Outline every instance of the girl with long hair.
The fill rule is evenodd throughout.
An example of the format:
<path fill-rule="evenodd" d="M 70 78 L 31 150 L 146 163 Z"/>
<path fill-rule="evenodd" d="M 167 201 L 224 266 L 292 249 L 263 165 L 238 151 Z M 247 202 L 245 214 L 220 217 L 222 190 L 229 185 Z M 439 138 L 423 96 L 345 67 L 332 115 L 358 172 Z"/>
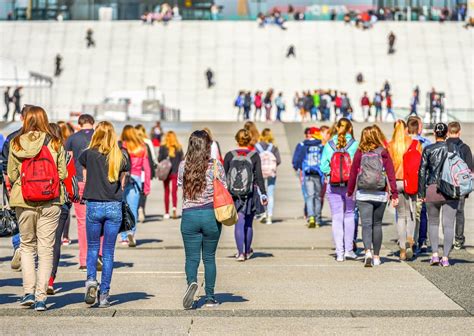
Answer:
<path fill-rule="evenodd" d="M 192 133 L 189 139 L 187 152 L 184 161 L 180 163 L 178 173 L 178 185 L 183 188 L 183 207 L 181 225 L 181 231 L 186 255 L 185 269 L 188 287 L 183 298 L 183 305 L 186 310 L 192 308 L 196 292 L 198 288 L 197 275 L 202 252 L 202 259 L 204 263 L 205 276 L 205 305 L 212 308 L 220 304 L 215 300 L 214 291 L 216 276 L 216 268 L 215 255 L 221 232 L 221 223 L 216 221 L 213 206 L 213 198 L 214 192 L 213 179 L 217 177 L 226 187 L 226 179 L 222 164 L 217 160 L 211 158 L 211 145 L 212 141 L 208 133 L 202 129 Z"/>
<path fill-rule="evenodd" d="M 437 187 L 438 181 L 441 177 L 443 163 L 449 152 L 446 140 L 448 130 L 448 126 L 443 123 L 439 123 L 434 126 L 435 143 L 426 146 L 423 151 L 419 175 L 418 196 L 426 204 L 429 228 L 428 232 L 432 249 L 432 256 L 430 261 L 430 265 L 440 265 L 446 267 L 450 266 L 449 258 L 449 254 L 452 247 L 455 234 L 455 223 L 456 215 L 459 203 L 459 199 L 452 199 L 439 192 Z M 440 214 L 444 233 L 443 252 L 442 259 L 439 258 L 439 236 Z M 454 149 L 450 147 L 452 153 Z"/>
<path fill-rule="evenodd" d="M 251 121 L 247 121 L 244 125 L 244 129 L 245 129 L 250 133 L 251 139 L 250 143 L 249 144 L 249 149 L 251 150 L 255 150 L 255 146 L 259 140 L 260 138 L 260 133 L 255 123 Z"/>
<path fill-rule="evenodd" d="M 377 266 L 381 264 L 380 255 L 380 251 L 382 243 L 382 222 L 383 216 L 389 196 L 388 190 L 390 190 L 391 196 L 391 203 L 395 208 L 398 204 L 398 194 L 396 184 L 395 171 L 390 155 L 384 146 L 383 139 L 376 128 L 372 126 L 365 128 L 362 132 L 360 144 L 353 160 L 347 191 L 347 196 L 352 197 L 354 193 L 357 204 L 360 214 L 362 225 L 362 233 L 365 252 L 364 266 L 367 267 Z M 380 162 L 381 159 L 382 165 L 378 166 L 373 162 Z M 373 177 L 379 177 L 374 184 Z M 389 188 L 387 188 L 386 178 L 388 181 Z"/>
<path fill-rule="evenodd" d="M 83 197 L 86 202 L 87 263 L 87 273 L 85 302 L 92 306 L 98 299 L 99 307 L 105 308 L 110 306 L 109 294 L 113 269 L 115 245 L 122 220 L 122 202 L 123 194 L 122 173 L 129 171 L 129 162 L 119 147 L 118 139 L 113 126 L 110 122 L 102 121 L 97 125 L 89 146 L 81 155 L 78 160 L 85 170 L 85 185 Z M 102 274 L 100 288 L 97 279 L 97 265 L 99 254 L 101 236 L 103 236 L 102 256 L 103 260 Z"/>
<path fill-rule="evenodd" d="M 135 219 L 138 219 L 138 211 L 140 199 L 140 194 L 142 193 L 146 196 L 150 193 L 151 183 L 151 170 L 148 157 L 148 152 L 147 147 L 135 128 L 130 125 L 126 125 L 123 129 L 121 136 L 121 146 L 127 151 L 130 161 L 130 178 L 128 183 L 125 187 L 124 194 L 124 199 L 130 207 Z M 122 244 L 131 247 L 136 247 L 136 242 L 135 238 L 136 230 L 136 225 L 132 231 L 128 232 L 121 232 Z"/>
<path fill-rule="evenodd" d="M 404 156 L 413 141 L 407 132 L 407 124 L 402 120 L 397 120 L 394 125 L 394 131 L 391 140 L 388 145 L 388 150 L 393 162 L 395 170 L 397 189 L 399 196 L 399 204 L 396 210 L 395 220 L 397 229 L 400 252 L 399 256 L 401 260 L 411 259 L 414 254 L 414 240 L 416 221 L 416 204 L 417 200 L 415 195 L 409 195 L 404 192 L 404 170 L 403 166 Z M 419 142 L 417 148 L 421 152 L 421 145 Z"/>
<path fill-rule="evenodd" d="M 333 239 L 335 244 L 336 256 L 336 261 L 343 261 L 347 258 L 354 259 L 358 256 L 355 254 L 353 241 L 355 228 L 354 213 L 355 202 L 352 198 L 347 196 L 347 185 L 344 183 L 333 184 L 327 183 L 326 193 L 331 210 Z M 324 147 L 321 159 L 321 171 L 327 176 L 331 176 L 331 173 L 338 173 L 331 171 L 331 161 L 335 153 L 348 153 L 352 162 L 359 143 L 353 138 L 353 127 L 351 121 L 346 118 L 341 118 L 333 127 L 332 133 L 334 134 Z"/>
<path fill-rule="evenodd" d="M 150 177 L 151 179 L 155 178 L 155 174 L 157 165 L 157 160 L 153 146 L 153 142 L 149 139 L 144 126 L 138 123 L 135 128 L 139 137 L 145 144 L 147 149 L 148 159 L 148 163 L 150 170 Z M 146 205 L 147 197 L 143 192 L 144 188 L 144 184 L 142 181 L 142 188 L 140 193 L 140 197 L 138 213 L 138 220 L 144 223 L 146 214 L 145 209 Z M 146 179 L 144 170 L 142 170 L 141 178 L 143 182 Z"/>
<path fill-rule="evenodd" d="M 267 122 L 271 121 L 272 120 L 271 116 L 273 97 L 273 89 L 269 89 L 271 90 L 268 90 L 263 101 L 265 110 L 265 118 Z"/>
<path fill-rule="evenodd" d="M 260 156 L 262 163 L 262 172 L 265 182 L 267 188 L 268 204 L 266 211 L 266 215 L 261 219 L 266 224 L 272 224 L 273 211 L 274 207 L 274 196 L 277 172 L 277 168 L 281 163 L 281 158 L 279 150 L 275 143 L 274 137 L 272 132 L 269 128 L 265 128 L 262 132 L 260 138 L 260 142 L 257 143 L 255 147 Z"/>
<path fill-rule="evenodd" d="M 169 211 L 170 205 L 170 185 L 171 183 L 172 211 L 172 215 L 173 219 L 177 219 L 177 213 L 176 209 L 177 205 L 177 189 L 178 185 L 177 182 L 179 165 L 183 159 L 184 153 L 183 155 L 182 147 L 175 132 L 170 131 L 166 133 L 162 146 L 160 148 L 158 158 L 158 162 L 168 159 L 170 160 L 172 165 L 170 173 L 167 179 L 163 181 L 164 185 L 164 192 L 165 212 L 164 219 L 169 219 L 170 217 Z"/>
<path fill-rule="evenodd" d="M 21 243 L 20 248 L 24 295 L 20 302 L 22 306 L 34 306 L 37 311 L 45 311 L 47 294 L 48 282 L 53 267 L 53 252 L 56 232 L 62 205 L 65 201 L 65 195 L 62 187 L 54 191 L 53 197 L 59 192 L 59 197 L 43 201 L 35 202 L 25 199 L 23 192 L 24 183 L 22 178 L 24 161 L 35 157 L 41 153 L 45 145 L 56 167 L 58 180 L 63 180 L 67 177 L 65 151 L 60 138 L 50 130 L 47 114 L 44 109 L 38 106 L 30 106 L 24 117 L 23 126 L 16 137 L 12 140 L 8 160 L 7 174 L 12 186 L 10 197 L 10 206 L 15 210 L 18 221 Z M 38 266 L 36 271 L 36 256 L 38 256 Z"/>
<path fill-rule="evenodd" d="M 240 129 L 235 136 L 238 148 L 227 153 L 224 159 L 224 167 L 228 180 L 229 191 L 233 197 L 238 214 L 238 221 L 235 227 L 235 238 L 238 252 L 236 255 L 237 261 L 244 261 L 252 257 L 253 251 L 251 246 L 253 238 L 253 220 L 256 214 L 263 213 L 260 206 L 266 206 L 268 202 L 266 194 L 265 182 L 263 178 L 260 158 L 255 151 L 249 149 L 252 137 L 249 131 L 245 129 Z M 245 183 L 242 177 L 245 173 L 253 175 L 247 181 L 254 181 L 251 185 Z M 244 164 L 239 163 L 245 160 Z"/>

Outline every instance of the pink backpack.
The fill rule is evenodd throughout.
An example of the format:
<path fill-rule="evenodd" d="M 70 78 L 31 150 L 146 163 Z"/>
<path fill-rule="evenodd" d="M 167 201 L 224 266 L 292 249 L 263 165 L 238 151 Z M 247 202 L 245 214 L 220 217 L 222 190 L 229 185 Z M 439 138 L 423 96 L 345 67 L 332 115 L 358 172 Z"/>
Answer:
<path fill-rule="evenodd" d="M 273 153 L 272 151 L 273 147 L 273 144 L 269 144 L 266 150 L 264 150 L 262 146 L 260 144 L 256 144 L 255 148 L 256 148 L 259 154 L 261 160 L 261 164 L 262 174 L 264 178 L 274 177 L 276 176 L 277 166 L 277 161 L 276 157 Z"/>

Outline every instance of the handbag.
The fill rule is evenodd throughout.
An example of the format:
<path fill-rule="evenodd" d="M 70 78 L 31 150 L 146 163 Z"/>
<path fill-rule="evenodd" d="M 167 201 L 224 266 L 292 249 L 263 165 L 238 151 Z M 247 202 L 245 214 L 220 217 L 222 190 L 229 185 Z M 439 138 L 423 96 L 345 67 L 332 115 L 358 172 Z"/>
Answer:
<path fill-rule="evenodd" d="M 218 175 L 217 162 L 215 159 L 214 163 L 214 167 L 213 188 L 214 188 L 213 201 L 214 210 L 217 221 L 227 226 L 232 226 L 236 224 L 238 220 L 238 215 L 235 207 L 234 202 L 232 197 L 228 191 L 222 183 L 217 177 Z"/>
<path fill-rule="evenodd" d="M 169 177 L 172 167 L 172 165 L 171 161 L 168 156 L 167 158 L 158 163 L 156 171 L 156 176 L 157 176 L 159 180 L 164 181 Z"/>
<path fill-rule="evenodd" d="M 8 237 L 13 236 L 19 233 L 19 228 L 15 212 L 12 208 L 11 210 L 8 205 L 5 205 L 5 186 L 2 187 L 3 192 L 1 196 L 1 200 L 0 221 L 0 237 Z"/>
<path fill-rule="evenodd" d="M 122 201 L 122 220 L 119 232 L 126 232 L 130 231 L 134 229 L 136 225 L 136 221 L 134 215 L 131 210 L 127 202 L 126 201 Z"/>

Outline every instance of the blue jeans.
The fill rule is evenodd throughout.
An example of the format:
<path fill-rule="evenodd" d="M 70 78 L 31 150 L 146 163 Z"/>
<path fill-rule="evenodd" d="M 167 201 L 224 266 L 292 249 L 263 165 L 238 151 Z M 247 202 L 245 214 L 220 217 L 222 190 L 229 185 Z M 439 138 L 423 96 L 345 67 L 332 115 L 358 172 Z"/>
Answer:
<path fill-rule="evenodd" d="M 86 215 L 87 253 L 87 280 L 96 280 L 97 274 L 97 262 L 99 254 L 100 244 L 100 236 L 104 235 L 103 243 L 102 256 L 103 264 L 100 290 L 103 294 L 109 292 L 113 269 L 115 245 L 118 233 L 121 225 L 122 217 L 122 207 L 121 202 L 114 201 L 110 202 L 96 202 L 88 201 L 86 204 Z"/>
<path fill-rule="evenodd" d="M 129 183 L 125 188 L 123 195 L 124 199 L 128 204 L 133 214 L 136 221 L 138 220 L 138 212 L 140 199 L 141 185 L 142 184 L 141 177 L 133 175 L 129 176 L 135 183 Z M 127 232 L 122 232 L 121 236 L 122 240 L 127 240 Z M 136 228 L 136 224 L 132 232 L 135 236 Z"/>
<path fill-rule="evenodd" d="M 305 175 L 304 179 L 304 183 L 307 195 L 306 200 L 306 206 L 308 214 L 308 217 L 316 217 L 316 220 L 319 224 L 321 220 L 321 189 L 322 191 L 321 177 L 318 175 Z"/>
<path fill-rule="evenodd" d="M 269 177 L 266 179 L 267 189 L 268 204 L 267 207 L 267 216 L 273 216 L 274 202 L 274 194 L 276 181 L 276 177 Z"/>
<path fill-rule="evenodd" d="M 20 234 L 15 234 L 17 235 L 12 236 L 12 241 L 13 249 L 16 250 L 20 247 Z"/>

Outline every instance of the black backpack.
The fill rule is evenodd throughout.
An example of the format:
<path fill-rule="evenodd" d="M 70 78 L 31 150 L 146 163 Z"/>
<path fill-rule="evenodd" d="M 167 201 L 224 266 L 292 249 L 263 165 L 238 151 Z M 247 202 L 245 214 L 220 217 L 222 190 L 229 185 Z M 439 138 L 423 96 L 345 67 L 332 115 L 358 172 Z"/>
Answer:
<path fill-rule="evenodd" d="M 232 151 L 231 153 L 233 157 L 229 165 L 229 170 L 227 175 L 228 185 L 228 190 L 232 196 L 240 198 L 244 198 L 253 191 L 253 167 L 252 158 L 255 152 L 250 152 Z"/>

